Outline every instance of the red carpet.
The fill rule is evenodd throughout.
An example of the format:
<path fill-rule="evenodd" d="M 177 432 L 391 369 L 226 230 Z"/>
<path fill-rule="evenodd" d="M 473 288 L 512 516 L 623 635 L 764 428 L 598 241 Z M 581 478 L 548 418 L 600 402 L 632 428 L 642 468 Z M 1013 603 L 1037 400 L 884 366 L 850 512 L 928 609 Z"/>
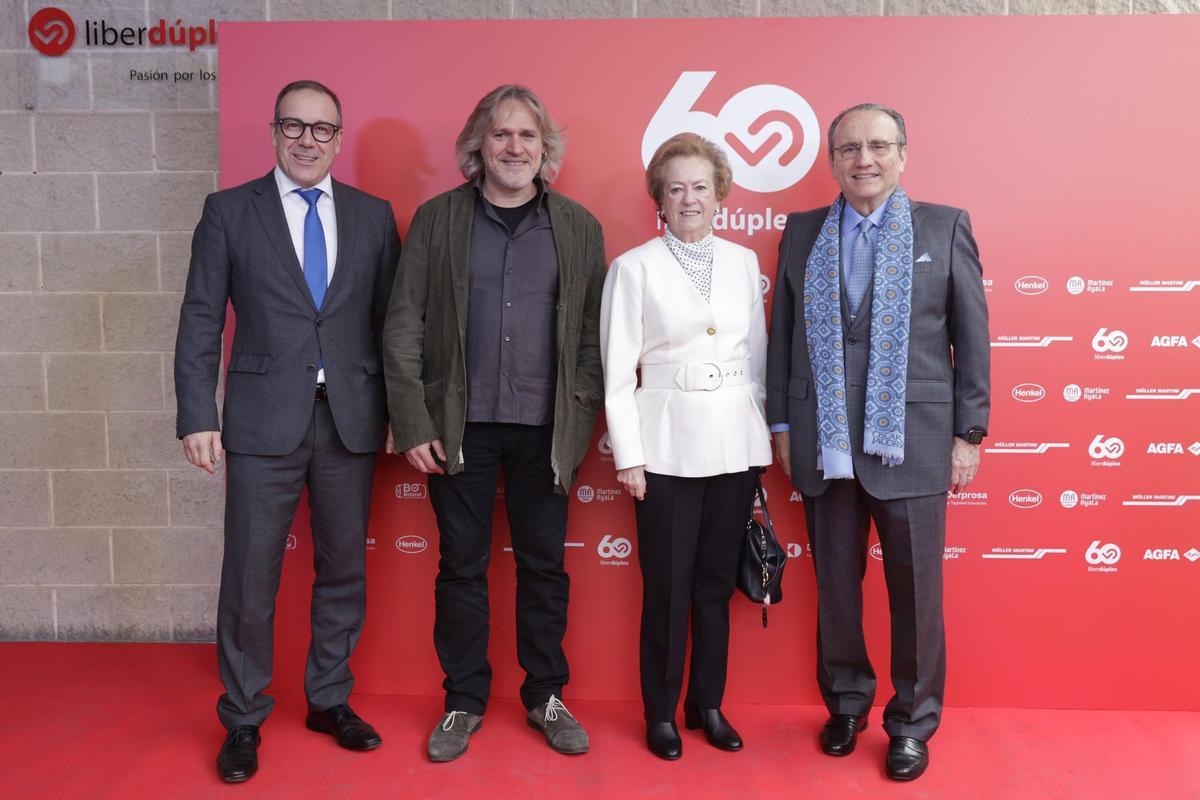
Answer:
<path fill-rule="evenodd" d="M 638 704 L 567 700 L 592 737 L 592 753 L 577 757 L 557 756 L 524 721 L 517 700 L 496 699 L 465 757 L 450 764 L 432 765 L 423 758 L 424 740 L 441 712 L 441 698 L 359 694 L 352 704 L 385 737 L 382 749 L 364 754 L 343 751 L 329 738 L 303 728 L 304 699 L 296 693 L 279 693 L 276 711 L 263 729 L 259 772 L 249 783 L 227 787 L 216 778 L 214 760 L 223 735 L 213 709 L 219 691 L 212 645 L 1 644 L 0 706 L 9 716 L 0 735 L 0 798 L 20 798 L 436 798 L 750 798 L 1014 798 L 1200 798 L 1200 713 L 949 708 L 941 730 L 931 743 L 931 766 L 925 776 L 910 785 L 887 781 L 881 767 L 887 743 L 875 711 L 854 755 L 839 760 L 822 755 L 815 738 L 826 713 L 820 707 L 730 706 L 725 709 L 748 743 L 745 751 L 733 755 L 710 748 L 699 733 L 684 732 L 684 756 L 678 763 L 661 762 L 645 750 Z"/>

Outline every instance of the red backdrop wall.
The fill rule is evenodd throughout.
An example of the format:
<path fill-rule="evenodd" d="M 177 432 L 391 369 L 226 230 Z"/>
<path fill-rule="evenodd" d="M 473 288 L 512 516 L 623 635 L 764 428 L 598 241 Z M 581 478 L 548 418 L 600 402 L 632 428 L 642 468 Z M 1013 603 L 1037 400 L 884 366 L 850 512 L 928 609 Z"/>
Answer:
<path fill-rule="evenodd" d="M 1200 709 L 1200 683 L 1190 679 L 1200 661 L 1191 615 L 1200 605 L 1200 314 L 1200 227 L 1192 222 L 1200 167 L 1192 136 L 1192 82 L 1200 70 L 1200 18 L 821 19 L 296 23 L 223 25 L 220 44 L 221 184 L 232 187 L 272 167 L 268 123 L 275 92 L 290 79 L 315 78 L 333 87 L 344 101 L 345 133 L 334 176 L 392 201 L 403 234 L 418 203 L 459 183 L 452 143 L 476 100 L 500 82 L 524 82 L 536 90 L 570 135 L 565 167 L 556 187 L 589 207 L 604 224 L 609 259 L 656 234 L 654 208 L 643 188 L 643 150 L 682 128 L 699 129 L 726 145 L 735 163 L 735 184 L 721 234 L 755 249 L 768 283 L 775 277 L 779 214 L 826 204 L 837 194 L 824 157 L 824 129 L 838 110 L 865 99 L 890 104 L 907 115 L 910 151 L 903 183 L 912 197 L 969 208 L 980 245 L 992 317 L 994 414 L 979 479 L 967 495 L 951 500 L 945 567 L 950 705 L 1172 709 Z M 636 643 L 640 596 L 631 501 L 619 494 L 600 426 L 571 503 L 567 564 L 573 580 L 567 646 L 573 672 L 567 697 L 637 699 Z M 354 663 L 359 691 L 437 694 L 441 678 L 431 642 L 437 531 L 422 480 L 399 459 L 380 457 L 371 527 L 368 623 Z M 768 631 L 759 626 L 757 609 L 735 596 L 729 702 L 819 703 L 814 678 L 813 581 L 801 506 L 782 474 L 774 469 L 765 480 L 780 533 L 796 553 Z M 296 524 L 278 605 L 277 687 L 298 688 L 306 644 L 311 548 L 304 516 Z M 513 634 L 514 578 L 500 496 L 491 571 L 492 658 L 497 696 L 514 696 L 520 681 Z M 888 612 L 880 565 L 872 558 L 865 589 L 869 640 L 886 698 Z"/>

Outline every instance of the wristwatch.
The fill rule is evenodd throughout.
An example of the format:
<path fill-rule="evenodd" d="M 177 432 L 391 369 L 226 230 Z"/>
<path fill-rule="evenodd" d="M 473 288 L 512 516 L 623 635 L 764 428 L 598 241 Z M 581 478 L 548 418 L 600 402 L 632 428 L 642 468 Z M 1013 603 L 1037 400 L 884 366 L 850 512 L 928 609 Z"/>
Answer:
<path fill-rule="evenodd" d="M 964 433 L 956 433 L 955 436 L 964 440 L 973 445 L 980 445 L 987 432 L 983 428 L 976 426 L 972 426 Z"/>

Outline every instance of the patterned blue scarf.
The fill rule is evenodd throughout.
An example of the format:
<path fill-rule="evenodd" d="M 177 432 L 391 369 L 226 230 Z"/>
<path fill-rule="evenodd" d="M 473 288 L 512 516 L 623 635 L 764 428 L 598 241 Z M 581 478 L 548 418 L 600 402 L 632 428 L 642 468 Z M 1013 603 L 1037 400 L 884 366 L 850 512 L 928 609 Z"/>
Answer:
<path fill-rule="evenodd" d="M 903 463 L 908 342 L 910 326 L 913 260 L 913 234 L 909 200 L 899 186 L 887 202 L 875 245 L 871 328 L 863 438 L 864 453 L 881 456 L 884 464 L 894 466 Z M 854 478 L 847 413 L 840 276 L 841 222 L 844 198 L 840 195 L 830 209 L 810 253 L 806 266 L 804 312 L 808 346 L 818 404 L 819 451 L 817 465 L 827 479 Z"/>

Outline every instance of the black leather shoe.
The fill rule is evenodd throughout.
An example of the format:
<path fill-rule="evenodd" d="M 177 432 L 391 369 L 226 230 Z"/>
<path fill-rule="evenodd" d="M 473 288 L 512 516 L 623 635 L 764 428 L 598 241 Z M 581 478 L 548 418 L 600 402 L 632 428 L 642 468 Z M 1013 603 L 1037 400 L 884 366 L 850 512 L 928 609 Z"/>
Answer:
<path fill-rule="evenodd" d="M 685 703 L 685 725 L 687 729 L 694 730 L 702 727 L 708 742 L 715 747 L 728 751 L 740 751 L 743 746 L 743 741 L 738 733 L 723 715 L 719 708 L 711 709 L 702 709 Z"/>
<path fill-rule="evenodd" d="M 648 747 L 652 753 L 665 760 L 676 760 L 680 758 L 682 751 L 682 744 L 675 722 L 667 722 L 647 723 L 647 729 L 646 738 Z"/>
<path fill-rule="evenodd" d="M 866 716 L 859 717 L 846 714 L 838 714 L 830 717 L 823 728 L 820 735 L 820 744 L 822 751 L 828 755 L 841 757 L 848 755 L 854 751 L 858 732 L 864 729 L 868 725 Z"/>
<path fill-rule="evenodd" d="M 256 773 L 258 767 L 257 748 L 261 740 L 258 726 L 242 725 L 229 730 L 225 741 L 217 757 L 217 769 L 222 780 L 229 783 L 244 782 Z"/>
<path fill-rule="evenodd" d="M 380 746 L 382 739 L 375 729 L 352 711 L 348 705 L 342 704 L 320 711 L 310 710 L 306 720 L 306 726 L 311 730 L 332 735 L 340 746 L 349 750 L 362 751 L 372 750 Z"/>
<path fill-rule="evenodd" d="M 928 766 L 929 756 L 928 748 L 925 742 L 911 737 L 891 736 L 886 761 L 886 771 L 889 778 L 900 781 L 907 781 L 914 780 L 922 775 Z"/>

